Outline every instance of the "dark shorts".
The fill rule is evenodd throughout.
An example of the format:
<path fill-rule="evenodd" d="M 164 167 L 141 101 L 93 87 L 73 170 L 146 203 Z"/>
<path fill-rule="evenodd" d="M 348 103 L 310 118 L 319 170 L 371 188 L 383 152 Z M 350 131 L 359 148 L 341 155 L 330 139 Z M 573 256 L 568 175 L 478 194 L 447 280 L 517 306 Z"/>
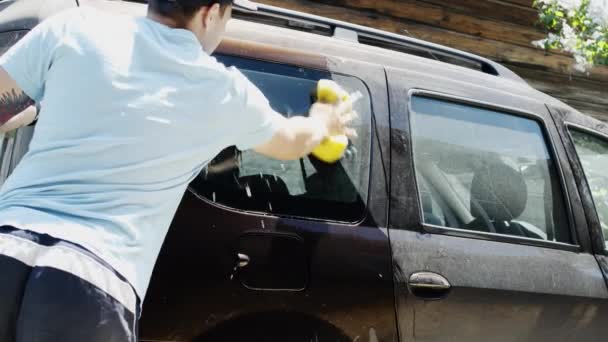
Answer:
<path fill-rule="evenodd" d="M 102 260 L 82 247 L 53 237 L 3 225 L 0 229 L 0 342 L 136 342 L 139 316 L 139 300 L 130 284 Z"/>

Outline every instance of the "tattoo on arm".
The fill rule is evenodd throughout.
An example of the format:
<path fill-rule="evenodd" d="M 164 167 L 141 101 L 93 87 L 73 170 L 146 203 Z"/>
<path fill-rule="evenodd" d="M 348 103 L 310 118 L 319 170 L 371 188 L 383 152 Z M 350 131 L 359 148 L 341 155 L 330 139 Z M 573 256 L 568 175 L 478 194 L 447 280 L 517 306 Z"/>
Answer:
<path fill-rule="evenodd" d="M 14 89 L 0 94 L 0 126 L 35 103 L 31 98 L 22 91 L 19 93 Z"/>

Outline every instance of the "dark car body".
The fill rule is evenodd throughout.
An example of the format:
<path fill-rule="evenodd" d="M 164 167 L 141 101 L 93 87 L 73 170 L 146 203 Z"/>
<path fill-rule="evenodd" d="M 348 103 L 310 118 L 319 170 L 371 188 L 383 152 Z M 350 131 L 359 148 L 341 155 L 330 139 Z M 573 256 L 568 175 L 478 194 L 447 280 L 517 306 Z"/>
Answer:
<path fill-rule="evenodd" d="M 310 91 L 318 79 L 331 78 L 365 96 L 356 106 L 361 116 L 357 128 L 360 136 L 342 162 L 328 167 L 311 158 L 290 163 L 274 162 L 235 148 L 224 150 L 190 186 L 181 203 L 159 257 L 144 305 L 140 339 L 146 341 L 603 341 L 608 337 L 608 254 L 597 204 L 571 132 L 575 130 L 598 139 L 608 139 L 608 126 L 536 90 L 506 68 L 481 57 L 405 37 L 260 4 L 258 12 L 237 12 L 216 57 L 223 63 L 239 67 L 266 93 L 275 109 L 291 116 L 306 112 Z M 0 41 L 3 51 L 45 17 L 68 7 L 89 5 L 127 15 L 145 15 L 146 4 L 117 1 L 20 0 L 0 2 Z M 34 127 L 27 127 L 2 142 L 0 177 L 8 175 L 26 149 Z M 470 159 L 492 171 L 486 177 L 468 172 Z M 437 123 L 437 127 L 454 127 L 436 133 L 427 123 Z M 517 151 L 533 145 L 528 156 Z M 470 202 L 457 199 L 463 190 Z M 505 210 L 513 217 L 498 220 Z M 520 218 L 545 223 L 538 226 Z M 503 187 L 488 190 L 488 183 Z M 485 198 L 484 191 L 492 192 L 492 199 Z M 505 164 L 521 163 L 509 169 Z"/>

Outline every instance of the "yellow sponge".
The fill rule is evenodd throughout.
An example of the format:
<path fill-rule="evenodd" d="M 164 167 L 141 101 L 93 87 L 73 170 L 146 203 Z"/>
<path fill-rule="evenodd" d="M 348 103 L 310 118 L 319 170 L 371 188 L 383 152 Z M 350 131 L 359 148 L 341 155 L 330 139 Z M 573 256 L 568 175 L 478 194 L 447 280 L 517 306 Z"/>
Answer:
<path fill-rule="evenodd" d="M 345 151 L 348 146 L 349 141 L 347 136 L 343 135 L 338 135 L 330 137 L 324 139 L 312 152 L 315 157 L 327 163 L 334 163 L 340 160 L 344 155 Z"/>
<path fill-rule="evenodd" d="M 320 160 L 329 163 L 334 163 L 338 161 L 343 157 L 349 142 L 348 137 L 344 135 L 338 135 L 325 138 L 312 152 L 313 155 Z M 316 92 L 317 101 L 329 104 L 335 104 L 340 100 L 345 101 L 349 99 L 349 94 L 345 91 L 334 81 L 322 79 L 317 83 L 317 94 Z"/>
<path fill-rule="evenodd" d="M 333 80 L 322 79 L 317 82 L 317 101 L 328 104 L 336 104 L 340 100 L 345 101 L 349 98 L 349 94 L 339 85 Z"/>

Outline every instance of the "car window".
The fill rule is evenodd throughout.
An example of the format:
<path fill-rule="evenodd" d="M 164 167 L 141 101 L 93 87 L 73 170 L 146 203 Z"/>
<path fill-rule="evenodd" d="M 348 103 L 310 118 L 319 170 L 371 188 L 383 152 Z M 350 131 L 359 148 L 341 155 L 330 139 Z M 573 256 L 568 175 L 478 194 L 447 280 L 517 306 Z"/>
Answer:
<path fill-rule="evenodd" d="M 354 222 L 362 218 L 367 200 L 370 167 L 371 125 L 371 106 L 368 95 L 357 102 L 354 109 L 359 113 L 359 118 L 354 124 L 359 137 L 351 141 L 344 158 L 336 164 L 326 164 L 311 156 L 295 161 L 280 161 L 267 158 L 250 150 L 241 152 L 232 146 L 221 152 L 190 185 L 192 190 L 216 203 L 238 209 L 279 215 Z M 285 65 L 219 55 L 218 60 L 228 65 L 235 65 L 267 96 L 273 108 L 288 117 L 306 115 L 311 104 L 311 97 L 319 79 L 330 78 L 342 85 L 349 92 L 358 91 L 366 95 L 370 94 L 362 81 L 352 77 Z"/>
<path fill-rule="evenodd" d="M 412 135 L 415 167 L 424 223 L 430 225 L 567 243 L 572 243 L 563 197 L 554 162 L 548 149 L 541 126 L 536 121 L 526 118 L 461 104 L 414 95 L 411 101 Z"/>
<path fill-rule="evenodd" d="M 583 168 L 585 176 L 589 185 L 597 213 L 605 240 L 608 241 L 608 140 L 571 128 L 570 133 L 573 139 L 578 156 Z"/>

